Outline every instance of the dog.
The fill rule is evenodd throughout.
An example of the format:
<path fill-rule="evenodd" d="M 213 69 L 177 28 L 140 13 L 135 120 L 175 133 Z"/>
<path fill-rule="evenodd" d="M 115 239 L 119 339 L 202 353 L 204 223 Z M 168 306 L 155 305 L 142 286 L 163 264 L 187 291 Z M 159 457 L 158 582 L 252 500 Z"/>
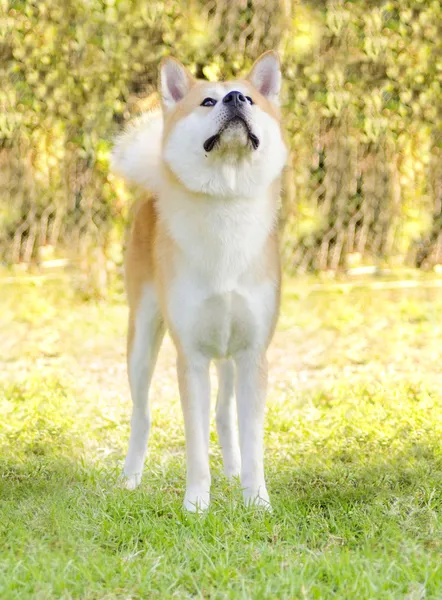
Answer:
<path fill-rule="evenodd" d="M 133 405 L 129 446 L 123 470 L 124 486 L 131 490 L 140 485 L 150 426 L 148 395 L 157 355 L 167 327 L 177 351 L 177 372 L 185 427 L 187 475 L 184 505 L 189 512 L 202 511 L 209 507 L 211 478 L 209 466 L 210 362 L 215 361 L 219 383 L 216 407 L 216 424 L 227 477 L 239 476 L 245 503 L 270 508 L 263 467 L 263 435 L 267 372 L 266 352 L 274 331 L 279 310 L 281 277 L 277 232 L 277 217 L 282 173 L 287 156 L 279 108 L 281 77 L 280 61 L 277 53 L 269 50 L 257 60 L 246 78 L 223 82 L 197 81 L 180 62 L 170 56 L 161 60 L 159 82 L 161 106 L 139 117 L 115 143 L 110 162 L 114 171 L 150 192 L 135 212 L 125 259 L 125 277 L 129 308 L 128 347 L 128 374 Z M 235 393 L 239 431 L 239 444 L 235 425 Z"/>

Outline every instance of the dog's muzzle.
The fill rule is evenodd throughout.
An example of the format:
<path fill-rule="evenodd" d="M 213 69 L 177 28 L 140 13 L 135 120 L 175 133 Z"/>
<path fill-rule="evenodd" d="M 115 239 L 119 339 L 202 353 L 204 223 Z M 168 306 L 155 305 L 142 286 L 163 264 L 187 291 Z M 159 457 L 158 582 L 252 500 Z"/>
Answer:
<path fill-rule="evenodd" d="M 210 152 L 216 146 L 220 139 L 223 132 L 232 124 L 239 121 L 246 129 L 248 138 L 254 150 L 258 148 L 260 143 L 259 139 L 252 131 L 245 113 L 244 105 L 240 98 L 241 97 L 245 99 L 239 92 L 232 92 L 223 99 L 223 104 L 226 109 L 225 121 L 217 133 L 206 140 L 203 145 L 205 151 Z"/>

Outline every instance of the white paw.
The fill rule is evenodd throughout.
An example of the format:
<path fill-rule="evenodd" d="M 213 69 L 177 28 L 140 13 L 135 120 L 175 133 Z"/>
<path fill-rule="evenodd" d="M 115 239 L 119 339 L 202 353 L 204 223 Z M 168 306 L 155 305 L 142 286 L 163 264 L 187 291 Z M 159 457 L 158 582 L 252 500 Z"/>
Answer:
<path fill-rule="evenodd" d="M 267 490 L 264 486 L 259 486 L 258 490 L 244 489 L 243 494 L 244 502 L 247 507 L 253 507 L 262 508 L 267 511 L 271 513 L 272 508 Z"/>
<path fill-rule="evenodd" d="M 120 478 L 118 485 L 122 488 L 131 491 L 136 489 L 140 485 L 141 479 L 141 474 L 127 475 L 123 473 Z"/>
<path fill-rule="evenodd" d="M 184 502 L 184 508 L 189 512 L 195 513 L 202 512 L 206 511 L 209 507 L 210 501 L 210 493 L 205 491 L 201 492 L 192 492 L 186 491 Z"/>

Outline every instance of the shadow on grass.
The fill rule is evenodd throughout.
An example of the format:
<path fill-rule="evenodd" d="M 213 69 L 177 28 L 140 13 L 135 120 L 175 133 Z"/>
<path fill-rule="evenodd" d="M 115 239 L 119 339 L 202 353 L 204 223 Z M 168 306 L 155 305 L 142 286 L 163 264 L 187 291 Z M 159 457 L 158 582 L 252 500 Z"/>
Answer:
<path fill-rule="evenodd" d="M 425 503 L 431 497 L 434 504 L 441 501 L 442 481 L 442 459 L 440 448 L 424 443 L 411 445 L 391 455 L 388 450 L 375 456 L 366 457 L 358 447 L 350 459 L 334 452 L 299 456 L 292 461 L 274 458 L 269 451 L 266 457 L 271 466 L 267 470 L 267 480 L 277 514 L 288 504 L 295 502 L 324 508 L 341 503 L 346 506 L 349 502 L 368 505 L 379 500 L 409 495 Z M 184 494 L 185 478 L 185 455 L 172 457 L 162 465 L 161 470 L 152 465 L 154 458 L 148 456 L 141 486 L 133 492 L 126 491 L 118 486 L 120 470 L 113 464 L 110 468 L 108 461 L 89 463 L 82 457 L 57 456 L 57 447 L 53 445 L 45 457 L 30 453 L 16 462 L 12 457 L 0 459 L 0 501 L 36 496 L 40 502 L 49 496 L 74 488 L 110 496 L 126 497 L 130 500 L 142 496 L 149 496 L 153 499 L 152 506 L 158 502 L 163 506 L 176 501 Z M 239 482 L 230 483 L 223 475 L 220 461 L 216 459 L 212 465 L 212 493 L 219 508 L 223 499 L 230 505 L 228 494 L 235 494 L 240 488 Z"/>

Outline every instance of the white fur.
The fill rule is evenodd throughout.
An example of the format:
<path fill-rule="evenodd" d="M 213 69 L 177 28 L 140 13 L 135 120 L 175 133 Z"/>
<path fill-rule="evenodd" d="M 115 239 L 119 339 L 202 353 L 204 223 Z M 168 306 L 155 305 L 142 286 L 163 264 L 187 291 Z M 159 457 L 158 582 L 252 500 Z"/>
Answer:
<path fill-rule="evenodd" d="M 200 354 L 214 358 L 225 358 L 239 354 L 247 350 L 253 350 L 259 355 L 263 350 L 268 337 L 271 320 L 277 301 L 277 279 L 265 283 L 255 284 L 249 281 L 244 272 L 233 275 L 229 282 L 220 280 L 216 277 L 204 277 L 204 273 L 192 265 L 186 265 L 185 260 L 180 260 L 176 266 L 179 270 L 171 287 L 168 299 L 168 318 L 179 338 L 184 352 L 192 354 Z"/>
<path fill-rule="evenodd" d="M 246 503 L 269 507 L 264 478 L 262 436 L 265 395 L 259 389 L 259 366 L 265 352 L 273 317 L 278 300 L 277 273 L 272 278 L 256 282 L 249 275 L 251 266 L 260 260 L 266 238 L 274 225 L 274 207 L 270 198 L 238 199 L 201 198 L 198 202 L 186 196 L 186 192 L 175 190 L 167 196 L 160 194 L 160 214 L 180 250 L 174 268 L 176 274 L 167 294 L 167 319 L 189 364 L 188 377 L 181 393 L 183 409 L 185 417 L 188 472 L 185 505 L 187 509 L 206 509 L 209 502 L 210 475 L 208 457 L 208 417 L 210 394 L 208 383 L 208 366 L 211 359 L 233 358 L 237 366 L 239 379 L 237 394 L 242 460 L 241 478 Z M 235 474 L 239 468 L 231 410 L 227 403 L 226 410 L 219 415 L 218 428 L 226 473 Z"/>
<path fill-rule="evenodd" d="M 174 255 L 173 279 L 168 281 L 163 317 L 180 347 L 180 389 L 186 432 L 187 478 L 185 507 L 192 511 L 207 509 L 210 499 L 210 472 L 208 459 L 210 394 L 209 363 L 216 358 L 220 382 L 217 407 L 217 427 L 223 454 L 225 472 L 230 476 L 237 474 L 240 468 L 245 502 L 269 506 L 263 467 L 263 428 L 265 392 L 261 384 L 265 353 L 278 300 L 278 272 L 265 279 L 254 277 L 268 238 L 276 224 L 276 209 L 270 186 L 280 175 L 286 161 L 286 150 L 278 123 L 255 104 L 247 107 L 247 120 L 261 144 L 253 151 L 242 127 L 227 129 L 221 136 L 219 144 L 210 153 L 204 150 L 204 141 L 218 132 L 223 115 L 222 97 L 229 91 L 216 83 L 206 94 L 219 101 L 213 108 L 199 107 L 177 123 L 162 149 L 162 120 L 160 116 L 143 117 L 118 141 L 113 154 L 113 166 L 119 173 L 156 193 L 158 216 L 179 249 Z M 134 406 L 131 439 L 125 470 L 131 487 L 139 483 L 148 431 L 147 391 L 161 335 L 158 326 L 158 307 L 155 294 L 150 287 L 143 296 L 137 319 L 137 328 L 129 368 Z M 161 74 L 163 98 L 167 111 L 186 91 L 186 73 L 167 60 Z M 256 64 L 252 73 L 256 85 L 276 103 L 279 90 L 280 75 L 275 56 L 264 55 L 264 65 Z M 237 371 L 236 387 L 241 455 L 240 462 L 233 413 L 234 364 Z M 163 177 L 163 160 L 177 177 L 177 184 Z M 249 93 L 240 83 L 233 83 L 229 89 Z M 145 353 L 148 358 L 148 368 L 141 358 Z"/>
<path fill-rule="evenodd" d="M 196 198 L 179 185 L 172 189 L 165 187 L 160 192 L 161 201 L 157 205 L 160 216 L 167 225 L 168 230 L 179 247 L 184 257 L 185 268 L 192 268 L 203 275 L 205 280 L 210 281 L 210 286 L 219 291 L 231 291 L 238 279 L 247 269 L 260 252 L 268 236 L 273 230 L 276 224 L 276 207 L 267 190 L 264 195 L 251 198 L 200 197 Z"/>
<path fill-rule="evenodd" d="M 206 510 L 209 506 L 211 477 L 208 458 L 209 452 L 210 398 L 210 387 L 209 370 L 210 358 L 199 355 L 187 355 L 184 364 L 179 365 L 182 375 L 180 381 L 180 394 L 185 426 L 187 466 L 186 491 L 184 501 L 185 508 L 191 512 Z"/>
<path fill-rule="evenodd" d="M 143 291 L 137 311 L 134 325 L 135 331 L 130 355 L 128 357 L 128 364 L 129 380 L 133 405 L 129 446 L 124 468 L 124 484 L 127 489 L 134 489 L 140 483 L 145 457 L 150 426 L 150 417 L 148 393 L 158 353 L 164 333 L 164 328 L 161 317 L 156 292 L 152 285 L 146 285 Z"/>
<path fill-rule="evenodd" d="M 255 105 L 250 107 L 250 115 L 254 131 L 260 140 L 260 144 L 257 150 L 248 152 L 240 145 L 237 152 L 228 150 L 222 145 L 219 151 L 205 152 L 203 145 L 206 139 L 215 134 L 219 126 L 222 104 L 219 100 L 213 110 L 200 107 L 178 123 L 167 140 L 163 156 L 161 151 L 163 128 L 163 120 L 161 112 L 149 112 L 136 119 L 116 141 L 111 157 L 111 168 L 128 180 L 137 183 L 152 192 L 159 193 L 163 179 L 163 159 L 188 190 L 224 198 L 249 198 L 262 193 L 281 173 L 287 158 L 287 151 L 277 123 L 272 117 Z M 215 84 L 207 92 L 210 97 L 221 100 L 226 90 Z M 244 86 L 232 84 L 230 89 L 248 93 Z M 225 132 L 225 145 L 228 146 L 229 132 Z"/>
<path fill-rule="evenodd" d="M 242 461 L 241 474 L 241 481 L 243 489 L 244 500 L 247 505 L 261 506 L 267 509 L 271 508 L 264 476 L 263 444 L 265 398 L 266 390 L 260 385 L 262 362 L 254 352 L 247 352 L 237 358 L 237 382 L 236 389 L 241 456 Z"/>
<path fill-rule="evenodd" d="M 111 169 L 131 182 L 136 183 L 155 193 L 159 190 L 161 184 L 163 163 L 161 157 L 161 147 L 163 131 L 163 117 L 160 111 L 145 112 L 128 126 L 127 130 L 117 138 L 111 156 Z"/>
<path fill-rule="evenodd" d="M 253 151 L 238 144 L 236 153 L 230 144 L 221 144 L 220 148 L 209 153 L 204 150 L 204 142 L 218 131 L 223 109 L 222 98 L 230 90 L 239 91 L 247 95 L 247 88 L 237 83 L 227 89 L 215 84 L 208 90 L 207 95 L 217 100 L 217 104 L 211 110 L 201 106 L 179 122 L 169 136 L 164 149 L 164 160 L 187 189 L 200 193 L 227 198 L 235 198 L 240 197 L 249 198 L 262 193 L 281 173 L 287 159 L 287 151 L 281 136 L 279 124 L 256 104 L 247 108 L 254 132 L 260 140 L 259 148 Z"/>
<path fill-rule="evenodd" d="M 235 389 L 235 365 L 232 359 L 218 361 L 217 359 L 216 364 L 219 385 L 216 406 L 216 425 L 219 441 L 223 455 L 224 471 L 227 477 L 232 478 L 240 475 L 240 467 L 241 463 L 238 439 L 236 428 L 235 399 L 234 393 Z"/>

